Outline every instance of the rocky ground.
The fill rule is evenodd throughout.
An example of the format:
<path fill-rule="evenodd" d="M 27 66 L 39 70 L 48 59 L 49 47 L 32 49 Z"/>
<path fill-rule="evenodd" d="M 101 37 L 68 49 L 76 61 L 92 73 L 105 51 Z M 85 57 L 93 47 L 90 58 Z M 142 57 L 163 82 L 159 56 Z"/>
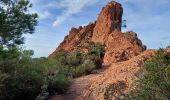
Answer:
<path fill-rule="evenodd" d="M 49 100 L 104 100 L 104 94 L 108 86 L 113 84 L 116 83 L 120 83 L 121 81 L 121 84 L 118 84 L 116 88 L 115 86 L 115 93 L 114 93 L 112 98 L 116 99 L 115 100 L 121 97 L 127 93 L 131 88 L 134 81 L 135 80 L 136 80 L 140 73 L 140 71 L 141 65 L 153 55 L 154 55 L 155 51 L 156 50 L 148 50 L 129 60 L 121 62 L 116 63 L 112 63 L 110 66 L 106 67 L 104 67 L 96 73 L 86 76 L 81 77 L 76 79 L 74 79 L 73 83 L 67 93 L 63 95 L 58 95 L 54 96 Z M 121 85 L 124 84 L 124 85 L 122 88 Z"/>

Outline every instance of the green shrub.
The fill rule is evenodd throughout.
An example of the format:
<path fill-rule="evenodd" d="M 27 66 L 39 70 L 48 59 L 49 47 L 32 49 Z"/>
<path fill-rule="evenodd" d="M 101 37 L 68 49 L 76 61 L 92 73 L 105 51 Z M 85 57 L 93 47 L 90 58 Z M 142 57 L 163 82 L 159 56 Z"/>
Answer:
<path fill-rule="evenodd" d="M 9 59 L 8 64 L 4 64 L 3 69 L 5 69 L 1 71 L 4 71 L 9 74 L 9 77 L 3 82 L 4 86 L 4 87 L 0 89 L 3 92 L 0 97 L 2 100 L 6 99 L 19 100 L 30 100 L 34 99 L 41 90 L 41 86 L 42 86 L 44 82 L 44 78 L 42 77 L 45 77 L 43 73 L 44 69 L 44 68 L 35 64 L 33 64 L 34 62 L 30 60 L 24 59 L 14 62 L 10 62 L 10 60 Z M 9 69 L 12 68 L 11 70 Z M 8 65 L 9 64 L 11 65 Z"/>
<path fill-rule="evenodd" d="M 90 43 L 89 42 L 90 46 L 88 54 L 89 55 L 97 56 L 101 58 L 101 60 L 104 56 L 105 50 L 104 51 L 105 47 L 104 49 L 105 46 L 100 44 L 101 43 L 97 43 L 91 42 Z"/>
<path fill-rule="evenodd" d="M 95 69 L 98 69 L 102 67 L 103 60 L 101 60 L 103 59 L 97 56 L 89 56 L 89 60 L 90 58 L 91 62 L 92 60 L 95 66 Z"/>
<path fill-rule="evenodd" d="M 71 83 L 70 79 L 67 79 L 69 78 L 62 74 L 54 74 L 49 76 L 48 77 L 48 86 L 47 90 L 50 94 L 51 95 L 55 94 L 56 93 L 60 93 L 61 94 L 66 92 L 69 87 Z"/>
<path fill-rule="evenodd" d="M 31 58 L 33 52 L 29 50 L 29 51 L 13 49 L 9 51 L 7 49 L 5 52 L 5 56 L 4 54 L 0 54 L 1 59 L 2 59 L 0 63 L 0 100 L 35 100 L 39 93 L 40 94 L 44 93 L 45 90 L 47 94 L 52 94 L 55 92 L 59 93 L 63 93 L 67 89 L 70 84 L 70 80 L 67 76 L 65 70 L 62 70 L 62 65 L 56 63 L 56 60 L 49 60 L 46 58 Z M 48 89 L 44 90 L 43 86 L 44 86 L 47 85 Z M 15 52 L 19 54 L 16 56 Z M 14 55 L 10 52 L 13 51 Z M 51 74 L 52 75 L 54 76 L 50 78 Z M 47 97 L 50 95 L 46 96 Z"/>
<path fill-rule="evenodd" d="M 104 96 L 104 100 L 113 100 L 113 98 L 117 100 L 121 100 L 120 97 L 124 95 L 122 94 L 121 94 L 127 86 L 127 84 L 123 81 L 118 81 L 118 82 L 111 84 L 107 87 L 105 89 Z"/>
<path fill-rule="evenodd" d="M 170 54 L 165 52 L 164 50 L 159 50 L 157 53 L 157 55 L 153 57 L 152 61 L 146 63 L 143 69 L 142 70 L 143 73 L 141 77 L 136 83 L 136 89 L 132 91 L 131 92 L 127 97 L 129 97 L 126 99 L 135 100 L 169 100 L 170 98 Z"/>
<path fill-rule="evenodd" d="M 134 42 L 136 39 L 136 37 L 131 34 L 129 33 L 131 32 L 128 32 L 124 34 L 126 38 L 127 38 L 132 42 Z"/>
<path fill-rule="evenodd" d="M 71 52 L 73 53 L 69 53 L 66 58 L 67 64 L 68 65 L 71 67 L 75 67 L 80 65 L 82 60 L 82 54 L 78 52 Z"/>
<path fill-rule="evenodd" d="M 81 77 L 79 76 L 85 75 L 85 70 L 82 66 L 79 66 L 75 67 L 73 69 L 73 66 L 70 70 L 70 73 L 71 77 L 76 78 L 77 77 Z"/>
<path fill-rule="evenodd" d="M 55 58 L 57 61 L 62 67 L 61 66 L 60 71 L 62 70 L 62 72 L 66 74 L 66 75 L 74 78 L 77 77 L 84 75 L 90 74 L 93 70 L 97 69 L 102 67 L 103 59 L 105 51 L 104 50 L 104 46 L 99 43 L 90 42 L 86 44 L 86 49 L 90 50 L 89 51 L 88 53 L 82 53 L 78 51 L 70 52 L 62 51 L 59 53 L 58 54 Z"/>
<path fill-rule="evenodd" d="M 88 59 L 83 62 L 82 67 L 85 71 L 85 74 L 89 74 L 95 69 L 95 65 L 93 61 L 89 59 Z"/>
<path fill-rule="evenodd" d="M 67 64 L 67 63 L 66 60 L 67 62 L 66 58 L 68 54 L 68 52 L 67 52 L 63 50 L 64 51 L 59 52 L 55 58 L 56 60 L 63 64 Z"/>

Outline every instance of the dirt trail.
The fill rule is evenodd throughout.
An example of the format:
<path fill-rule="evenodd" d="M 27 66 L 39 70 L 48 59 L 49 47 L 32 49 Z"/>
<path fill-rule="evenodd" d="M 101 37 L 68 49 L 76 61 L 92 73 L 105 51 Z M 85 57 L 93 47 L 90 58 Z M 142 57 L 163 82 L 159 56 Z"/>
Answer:
<path fill-rule="evenodd" d="M 97 74 L 92 74 L 85 76 L 83 76 L 79 78 L 74 79 L 72 84 L 66 94 L 62 95 L 58 95 L 54 96 L 49 100 L 80 100 L 78 97 L 82 95 L 83 90 L 85 89 L 88 84 L 90 80 L 91 79 L 95 78 L 98 74 L 101 74 L 99 73 Z"/>

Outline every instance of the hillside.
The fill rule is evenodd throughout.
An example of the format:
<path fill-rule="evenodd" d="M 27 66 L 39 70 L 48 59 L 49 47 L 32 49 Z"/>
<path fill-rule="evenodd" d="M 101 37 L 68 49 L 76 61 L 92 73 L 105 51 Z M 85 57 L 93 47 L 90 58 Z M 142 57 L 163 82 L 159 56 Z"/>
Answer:
<path fill-rule="evenodd" d="M 112 100 L 118 100 L 122 98 L 131 90 L 133 82 L 138 78 L 139 70 L 144 63 L 146 61 L 152 57 L 155 53 L 155 50 L 146 50 L 146 46 L 143 45 L 141 40 L 140 40 L 135 32 L 131 31 L 125 32 L 126 33 L 121 32 L 122 24 L 122 20 L 123 10 L 122 5 L 114 1 L 111 1 L 103 8 L 98 17 L 97 21 L 86 26 L 77 28 L 72 28 L 69 33 L 69 35 L 64 38 L 64 40 L 57 48 L 48 58 L 55 58 L 62 50 L 70 52 L 77 51 L 84 53 L 88 52 L 88 49 L 84 48 L 83 49 L 84 45 L 92 41 L 93 42 L 103 44 L 105 47 L 105 54 L 103 60 L 103 67 L 99 70 L 93 74 L 74 79 L 74 81 L 72 85 L 65 95 L 57 95 L 51 98 L 51 100 L 104 100 L 107 92 L 107 88 L 112 85 L 114 89 Z"/>

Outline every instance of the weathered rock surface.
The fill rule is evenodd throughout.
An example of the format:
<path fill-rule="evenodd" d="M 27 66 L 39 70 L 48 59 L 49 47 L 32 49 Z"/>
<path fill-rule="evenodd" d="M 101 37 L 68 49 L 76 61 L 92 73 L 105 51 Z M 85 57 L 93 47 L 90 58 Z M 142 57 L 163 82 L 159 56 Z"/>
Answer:
<path fill-rule="evenodd" d="M 78 29 L 76 28 L 72 28 L 69 33 L 69 35 L 64 38 L 64 40 L 57 48 L 49 57 L 50 58 L 54 58 L 57 54 L 63 50 L 68 51 L 73 51 L 81 49 L 79 50 L 83 51 L 83 49 L 81 48 L 83 44 L 84 44 L 89 41 L 91 41 L 92 37 L 93 30 L 95 26 L 95 23 L 90 23 L 89 25 L 82 27 L 81 25 Z"/>
<path fill-rule="evenodd" d="M 87 50 L 81 47 L 84 45 L 84 44 L 90 41 L 103 44 L 106 46 L 106 53 L 104 59 L 104 63 L 106 64 L 110 64 L 114 62 L 123 61 L 127 60 L 139 54 L 146 49 L 143 48 L 143 46 L 141 40 L 139 40 L 136 33 L 132 32 L 122 33 L 121 31 L 121 27 L 123 10 L 122 5 L 114 1 L 111 1 L 103 8 L 96 22 L 95 23 L 91 23 L 88 25 L 84 27 L 74 28 L 71 29 L 68 36 L 66 36 L 64 40 L 54 52 L 48 57 L 53 58 L 62 50 L 70 51 L 74 51 L 78 50 L 83 52 L 87 52 Z"/>
<path fill-rule="evenodd" d="M 105 41 L 106 48 L 106 52 L 104 58 L 104 63 L 106 64 L 110 64 L 116 62 L 129 60 L 131 58 L 138 55 L 145 50 L 145 49 L 142 44 L 141 40 L 139 40 L 136 33 L 129 31 L 131 32 L 124 33 L 116 31 L 113 32 L 109 34 L 106 43 Z"/>
<path fill-rule="evenodd" d="M 79 99 L 75 99 L 78 100 L 105 100 L 104 98 L 104 94 L 106 90 L 106 88 L 113 84 L 117 84 L 117 86 L 113 88 L 115 92 L 112 94 L 113 98 L 108 100 L 121 100 L 120 98 L 125 95 L 130 91 L 133 86 L 133 82 L 138 78 L 138 75 L 140 75 L 140 71 L 139 73 L 141 67 L 144 63 L 144 62 L 148 60 L 155 54 L 155 50 L 147 50 L 145 51 L 139 55 L 129 60 L 121 62 L 116 63 L 112 63 L 104 72 L 98 74 L 94 77 L 89 80 L 89 83 L 83 91 L 82 95 L 79 96 Z M 124 85 L 122 88 L 121 85 L 124 84 Z M 123 84 L 118 84 L 120 82 Z"/>
<path fill-rule="evenodd" d="M 97 20 L 96 25 L 94 29 L 92 40 L 95 42 L 99 42 L 103 44 L 105 44 L 105 41 L 106 43 L 108 36 L 109 38 L 109 34 L 116 30 L 120 32 L 121 31 L 121 27 L 122 19 L 123 9 L 121 5 L 122 4 L 120 4 L 116 2 L 112 1 L 105 6 L 107 7 L 104 7 L 99 15 L 98 19 Z"/>
<path fill-rule="evenodd" d="M 75 79 L 74 82 L 68 91 L 65 95 L 58 95 L 54 96 L 49 100 L 105 100 L 104 97 L 105 97 L 104 95 L 107 87 L 108 87 L 111 85 L 116 83 L 117 84 L 114 90 L 116 92 L 111 95 L 114 96 L 112 99 L 107 99 L 110 100 L 120 100 L 120 97 L 128 93 L 131 88 L 132 88 L 133 84 L 133 83 L 137 78 L 140 73 L 139 71 L 144 62 L 148 60 L 155 54 L 155 50 L 147 50 L 145 51 L 139 55 L 129 60 L 121 62 L 116 63 L 112 63 L 109 67 L 104 67 L 102 70 L 101 68 L 97 74 L 93 74 L 79 78 Z M 121 86 L 123 84 L 124 85 L 123 87 Z"/>

